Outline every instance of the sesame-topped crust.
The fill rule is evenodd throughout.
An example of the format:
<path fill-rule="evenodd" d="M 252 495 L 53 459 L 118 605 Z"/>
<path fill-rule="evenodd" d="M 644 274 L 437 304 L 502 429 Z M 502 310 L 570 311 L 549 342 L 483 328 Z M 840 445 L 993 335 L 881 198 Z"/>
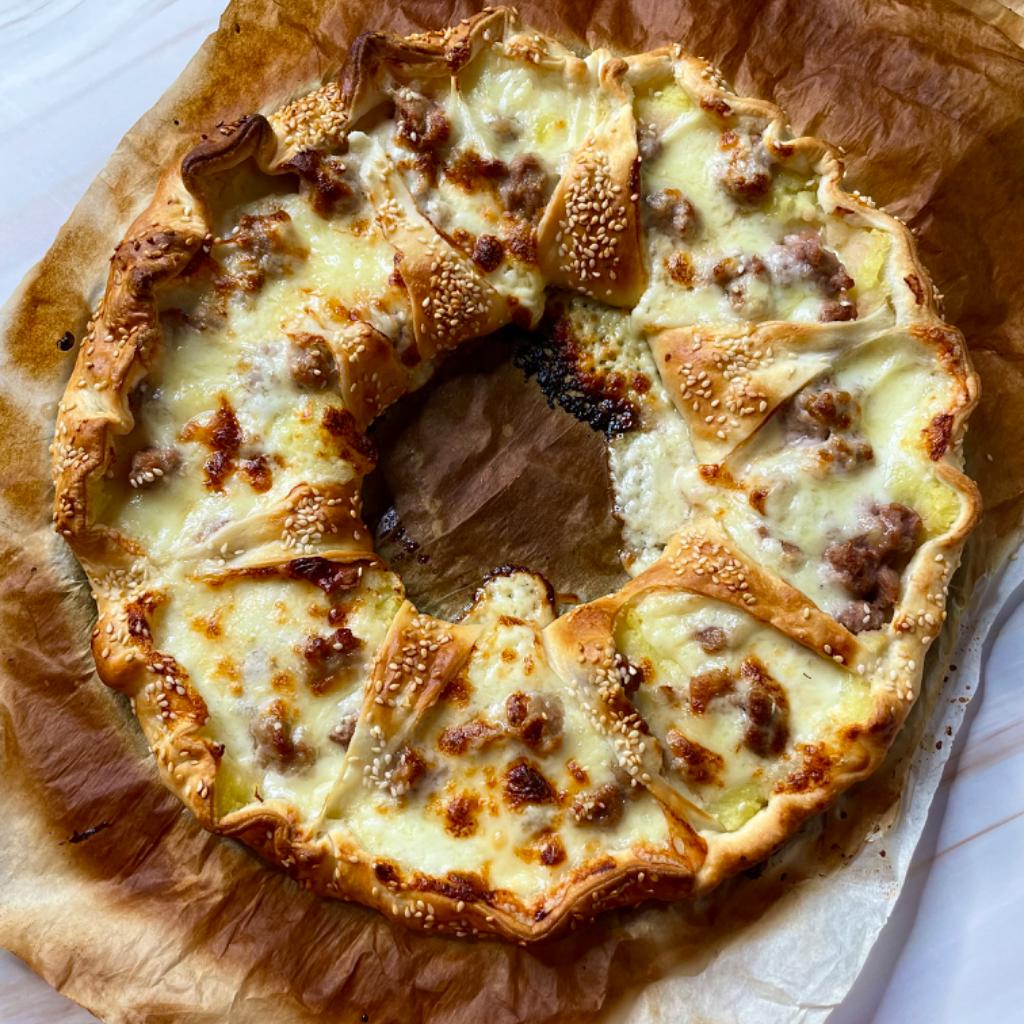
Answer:
<path fill-rule="evenodd" d="M 355 42 L 341 75 L 275 111 L 221 126 L 170 169 L 120 246 L 59 411 L 53 450 L 56 526 L 88 573 L 99 612 L 92 645 L 101 678 L 128 696 L 166 781 L 208 829 L 237 838 L 324 895 L 357 900 L 422 930 L 534 940 L 609 907 L 697 895 L 757 861 L 879 763 L 918 693 L 926 650 L 941 630 L 947 586 L 980 503 L 961 467 L 960 440 L 978 389 L 958 332 L 944 323 L 906 228 L 842 185 L 842 163 L 824 142 L 791 137 L 778 108 L 731 94 L 713 68 L 670 47 L 640 55 L 582 54 L 517 25 L 512 11 L 499 7 L 439 31 L 405 38 L 369 33 Z M 361 484 L 377 460 L 367 428 L 390 404 L 425 383 L 448 352 L 511 323 L 537 328 L 545 314 L 564 404 L 604 431 L 630 581 L 617 592 L 559 613 L 551 585 L 525 568 L 495 570 L 458 623 L 417 611 L 362 523 Z"/>

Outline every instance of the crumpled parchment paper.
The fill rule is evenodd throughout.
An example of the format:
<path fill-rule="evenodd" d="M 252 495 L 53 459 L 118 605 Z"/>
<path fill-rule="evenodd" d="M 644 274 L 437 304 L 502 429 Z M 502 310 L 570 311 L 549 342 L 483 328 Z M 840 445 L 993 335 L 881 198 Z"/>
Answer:
<path fill-rule="evenodd" d="M 126 704 L 98 683 L 87 647 L 92 612 L 83 578 L 49 525 L 48 436 L 71 360 L 56 344 L 66 330 L 80 339 L 113 246 L 152 188 L 160 168 L 217 121 L 280 104 L 300 79 L 311 87 L 335 71 L 348 43 L 362 29 L 422 30 L 465 16 L 473 4 L 418 1 L 387 5 L 300 0 L 285 5 L 235 0 L 216 32 L 161 102 L 132 129 L 53 245 L 0 315 L 0 423 L 6 443 L 0 456 L 0 758 L 4 780 L 0 837 L 0 941 L 59 989 L 110 1022 L 425 1022 L 509 1024 L 612 1019 L 690 1024 L 780 1024 L 821 1021 L 849 989 L 897 896 L 967 701 L 977 685 L 984 641 L 1014 576 L 996 593 L 990 585 L 1020 533 L 1024 492 L 1024 205 L 1019 200 L 1019 169 L 1024 166 L 1024 65 L 1021 20 L 992 0 L 964 0 L 964 6 L 907 0 L 719 0 L 520 3 L 524 21 L 566 37 L 633 51 L 673 41 L 716 62 L 741 93 L 772 98 L 788 110 L 794 125 L 847 148 L 850 182 L 912 223 L 952 321 L 964 330 L 983 381 L 983 398 L 968 435 L 969 468 L 982 487 L 987 510 L 957 579 L 947 631 L 929 657 L 925 692 L 885 765 L 768 862 L 698 903 L 646 907 L 607 915 L 585 929 L 529 950 L 496 942 L 459 942 L 410 933 L 359 907 L 320 900 L 266 867 L 244 848 L 203 832 L 162 786 Z M 510 362 L 510 345 L 502 340 L 460 359 L 378 431 L 383 453 L 375 500 L 380 513 L 393 506 L 381 541 L 417 598 L 454 610 L 496 562 L 526 563 L 546 573 L 559 591 L 587 596 L 616 585 L 619 575 L 601 438 L 544 399 Z"/>

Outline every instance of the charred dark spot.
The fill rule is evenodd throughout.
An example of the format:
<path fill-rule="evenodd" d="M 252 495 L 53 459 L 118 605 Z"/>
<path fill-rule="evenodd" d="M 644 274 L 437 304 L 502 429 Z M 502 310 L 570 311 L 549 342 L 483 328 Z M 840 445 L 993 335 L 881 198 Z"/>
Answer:
<path fill-rule="evenodd" d="M 503 259 L 504 249 L 500 240 L 494 236 L 484 234 L 477 239 L 472 251 L 472 260 L 486 273 L 490 273 L 498 267 Z"/>
<path fill-rule="evenodd" d="M 193 422 L 186 425 L 181 434 L 182 440 L 199 440 L 213 451 L 204 464 L 206 487 L 219 492 L 228 476 L 234 471 L 236 458 L 241 447 L 242 431 L 230 402 L 222 396 L 216 413 L 204 424 Z"/>
<path fill-rule="evenodd" d="M 352 207 L 356 198 L 355 191 L 347 179 L 345 164 L 337 157 L 325 154 L 317 150 L 305 150 L 298 153 L 282 166 L 282 170 L 294 171 L 310 188 L 309 197 L 314 210 L 322 216 Z"/>
<path fill-rule="evenodd" d="M 916 274 L 911 274 L 904 277 L 904 281 L 913 294 L 917 305 L 923 305 L 925 300 L 925 291 L 920 279 Z"/>
<path fill-rule="evenodd" d="M 399 873 L 394 865 L 388 862 L 381 861 L 375 864 L 373 868 L 375 876 L 380 882 L 386 885 L 390 885 L 397 884 L 400 878 Z"/>
<path fill-rule="evenodd" d="M 494 895 L 478 875 L 466 872 L 450 871 L 443 880 L 432 876 L 416 876 L 416 887 L 426 892 L 435 892 L 452 900 L 467 903 L 490 903 Z"/>
<path fill-rule="evenodd" d="M 224 452 L 216 451 L 207 458 L 203 467 L 207 485 L 211 490 L 222 491 L 224 482 L 234 469 L 234 463 L 231 457 Z"/>
<path fill-rule="evenodd" d="M 721 118 L 726 118 L 730 116 L 732 112 L 730 104 L 724 99 L 720 97 L 706 97 L 701 98 L 699 106 L 704 110 Z"/>
<path fill-rule="evenodd" d="M 564 845 L 559 837 L 553 834 L 546 834 L 543 838 L 540 849 L 540 859 L 542 864 L 551 867 L 563 863 L 567 857 Z"/>
<path fill-rule="evenodd" d="M 261 493 L 268 491 L 271 487 L 273 478 L 268 459 L 265 455 L 261 454 L 251 459 L 243 460 L 240 467 L 240 474 L 254 490 Z"/>
<path fill-rule="evenodd" d="M 151 641 L 152 636 L 145 612 L 139 604 L 133 603 L 128 605 L 126 610 L 129 635 L 138 640 Z"/>
<path fill-rule="evenodd" d="M 636 428 L 639 423 L 639 411 L 631 397 L 630 380 L 616 372 L 599 373 L 588 368 L 584 349 L 574 336 L 572 324 L 568 317 L 560 317 L 553 324 L 549 321 L 544 328 L 526 337 L 516 349 L 513 360 L 528 378 L 535 377 L 550 406 L 557 404 L 578 419 L 611 438 Z"/>
<path fill-rule="evenodd" d="M 453 74 L 463 67 L 473 54 L 470 38 L 466 36 L 453 45 L 448 48 L 445 54 L 445 60 Z"/>
<path fill-rule="evenodd" d="M 950 444 L 954 419 L 952 414 L 943 413 L 934 417 L 924 430 L 925 440 L 929 456 L 932 461 L 938 461 L 948 449 Z"/>
<path fill-rule="evenodd" d="M 423 564 L 423 559 L 430 557 L 418 554 L 421 544 L 412 538 L 399 518 L 397 510 L 392 505 L 383 514 L 378 523 L 376 531 L 377 536 L 381 542 L 388 542 L 388 546 L 392 549 L 389 553 L 389 560 L 396 563 L 406 561 L 415 556 L 416 560 Z"/>
<path fill-rule="evenodd" d="M 57 340 L 57 346 L 60 351 L 67 352 L 71 350 L 75 344 L 75 338 L 72 332 L 67 331 Z"/>
<path fill-rule="evenodd" d="M 357 563 L 335 563 L 319 557 L 311 557 L 293 560 L 285 565 L 286 573 L 290 578 L 306 580 L 330 595 L 342 590 L 352 589 L 357 586 L 361 577 L 363 566 Z"/>
<path fill-rule="evenodd" d="M 378 454 L 373 441 L 359 429 L 357 422 L 350 412 L 342 408 L 331 406 L 325 410 L 322 420 L 322 427 L 336 440 L 340 457 L 351 462 L 364 473 L 369 472 L 376 465 Z"/>
<path fill-rule="evenodd" d="M 345 749 L 347 749 L 354 734 L 358 721 L 358 716 L 355 712 L 342 718 L 340 722 L 334 726 L 328 734 L 328 739 Z"/>
<path fill-rule="evenodd" d="M 615 661 L 623 691 L 628 697 L 632 696 L 649 677 L 651 673 L 650 662 L 646 659 L 639 665 L 634 663 L 622 653 L 617 651 L 615 655 Z"/>
<path fill-rule="evenodd" d="M 103 831 L 112 827 L 112 823 L 105 821 L 81 831 L 74 831 L 67 841 L 72 844 L 77 844 L 88 840 Z"/>
<path fill-rule="evenodd" d="M 516 809 L 526 805 L 553 803 L 556 798 L 555 790 L 537 767 L 523 757 L 509 765 L 505 774 L 505 796 L 511 806 Z"/>

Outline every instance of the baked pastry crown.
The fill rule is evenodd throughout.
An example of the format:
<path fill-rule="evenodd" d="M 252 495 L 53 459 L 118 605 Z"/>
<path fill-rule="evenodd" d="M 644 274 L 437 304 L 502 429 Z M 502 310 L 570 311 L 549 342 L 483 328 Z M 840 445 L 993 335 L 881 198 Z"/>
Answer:
<path fill-rule="evenodd" d="M 512 11 L 498 7 L 445 31 L 404 38 L 369 33 L 355 42 L 341 76 L 273 112 L 221 126 L 170 170 L 114 255 L 106 288 L 60 407 L 53 449 L 56 525 L 88 573 L 99 612 L 92 644 L 101 678 L 129 696 L 166 781 L 207 828 L 238 838 L 322 893 L 361 901 L 422 929 L 533 940 L 607 907 L 697 894 L 755 862 L 879 763 L 919 690 L 925 653 L 941 627 L 947 585 L 978 510 L 977 490 L 961 470 L 960 439 L 978 390 L 958 332 L 944 323 L 907 229 L 861 196 L 843 191 L 840 157 L 818 139 L 790 138 L 781 110 L 728 92 L 713 68 L 673 47 L 623 58 L 601 50 L 583 56 L 516 25 Z M 460 345 L 512 323 L 535 328 L 542 321 L 563 368 L 558 398 L 605 430 L 631 581 L 618 592 L 559 613 L 549 585 L 525 569 L 490 576 L 459 623 L 417 612 L 361 522 L 361 483 L 376 461 L 367 426 Z"/>

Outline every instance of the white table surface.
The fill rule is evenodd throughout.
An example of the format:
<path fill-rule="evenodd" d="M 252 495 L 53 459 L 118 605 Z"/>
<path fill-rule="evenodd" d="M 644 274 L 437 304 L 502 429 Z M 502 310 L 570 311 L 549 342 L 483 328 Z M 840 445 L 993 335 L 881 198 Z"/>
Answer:
<path fill-rule="evenodd" d="M 1001 1024 L 1024 1019 L 1024 974 L 1020 934 L 1024 902 L 1024 706 L 1019 692 L 1024 673 L 1024 604 L 1019 598 L 998 633 L 985 666 L 981 695 L 971 704 L 899 902 L 852 993 L 830 1019 L 833 1024 L 959 1024 L 964 1021 Z M 0 161 L 0 300 L 8 295 L 47 245 L 126 130 L 160 97 L 217 22 L 217 3 L 203 0 L 0 0 L 0 134 L 6 149 Z M 68 1024 L 95 1019 L 47 987 L 19 961 L 0 950 L 0 1021 L 10 1024 Z"/>

